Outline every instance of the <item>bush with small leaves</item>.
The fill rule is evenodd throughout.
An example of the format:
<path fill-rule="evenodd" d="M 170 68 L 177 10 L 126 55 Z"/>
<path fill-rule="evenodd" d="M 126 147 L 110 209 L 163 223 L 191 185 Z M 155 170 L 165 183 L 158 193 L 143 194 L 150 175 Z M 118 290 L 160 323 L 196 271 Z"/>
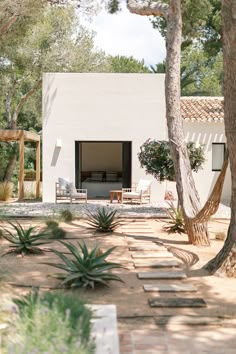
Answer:
<path fill-rule="evenodd" d="M 66 235 L 66 231 L 62 228 L 58 227 L 56 227 L 51 230 L 51 234 L 50 238 L 55 239 L 64 239 Z"/>
<path fill-rule="evenodd" d="M 117 220 L 117 211 L 115 210 L 109 210 L 108 208 L 102 207 L 103 208 L 98 208 L 96 212 L 92 213 L 87 213 L 88 219 L 88 224 L 93 228 L 100 232 L 104 232 L 104 233 L 108 232 L 112 232 L 119 226 L 119 222 Z"/>
<path fill-rule="evenodd" d="M 59 225 L 60 224 L 56 221 L 52 219 L 48 219 L 48 221 L 47 219 L 45 223 L 47 227 L 47 228 L 52 230 L 53 229 L 57 228 Z"/>
<path fill-rule="evenodd" d="M 63 209 L 65 210 L 61 210 L 60 213 L 60 218 L 62 221 L 69 222 L 73 221 L 74 217 L 73 213 L 68 209 Z"/>
<path fill-rule="evenodd" d="M 11 243 L 10 247 L 11 249 L 3 255 L 5 255 L 10 253 L 14 253 L 23 255 L 31 253 L 32 254 L 38 254 L 43 252 L 43 250 L 37 246 L 44 245 L 50 242 L 46 239 L 48 235 L 43 231 L 36 233 L 36 227 L 30 227 L 25 229 L 21 226 L 19 222 L 14 223 L 8 222 L 9 225 L 14 228 L 15 233 L 10 231 L 9 229 L 3 228 L 2 229 L 3 232 L 2 237 L 7 240 Z"/>
<path fill-rule="evenodd" d="M 15 300 L 18 310 L 15 322 L 15 326 L 9 334 L 8 338 L 4 338 L 3 345 L 3 353 L 44 353 L 53 354 L 58 353 L 81 354 L 94 354 L 94 346 L 91 336 L 91 323 L 92 313 L 77 296 L 60 293 L 50 293 L 48 292 L 40 294 L 36 291 L 33 291 L 29 294 Z"/>
<path fill-rule="evenodd" d="M 52 249 L 51 251 L 57 255 L 64 263 L 43 263 L 53 267 L 61 269 L 65 271 L 65 273 L 58 273 L 52 276 L 62 280 L 61 286 L 70 288 L 79 287 L 88 287 L 95 288 L 95 285 L 101 284 L 107 286 L 109 281 L 113 280 L 116 281 L 123 281 L 118 276 L 108 271 L 109 270 L 122 267 L 120 264 L 106 261 L 107 258 L 115 248 L 114 246 L 101 254 L 99 250 L 100 246 L 98 245 L 90 251 L 88 249 L 84 241 L 82 244 L 78 243 L 79 248 L 71 243 L 60 241 L 69 251 L 70 255 L 70 258 L 64 253 Z"/>

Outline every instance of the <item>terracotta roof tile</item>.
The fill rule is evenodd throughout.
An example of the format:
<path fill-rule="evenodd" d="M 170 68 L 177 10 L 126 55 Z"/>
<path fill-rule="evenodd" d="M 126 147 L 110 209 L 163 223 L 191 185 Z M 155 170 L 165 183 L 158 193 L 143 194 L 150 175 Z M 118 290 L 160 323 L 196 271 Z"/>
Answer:
<path fill-rule="evenodd" d="M 223 97 L 202 97 L 181 97 L 181 104 L 182 118 L 186 121 L 210 122 L 223 122 L 224 118 L 224 111 L 223 104 L 224 102 Z"/>

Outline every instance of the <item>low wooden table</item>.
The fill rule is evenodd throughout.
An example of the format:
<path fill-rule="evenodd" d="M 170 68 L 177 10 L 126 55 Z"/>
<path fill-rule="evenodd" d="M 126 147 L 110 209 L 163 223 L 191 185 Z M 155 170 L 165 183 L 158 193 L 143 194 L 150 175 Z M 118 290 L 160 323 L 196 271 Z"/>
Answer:
<path fill-rule="evenodd" d="M 123 194 L 122 190 L 111 190 L 110 193 L 110 203 L 112 203 L 115 196 L 117 196 L 117 199 L 118 203 L 122 203 L 123 201 L 122 192 Z"/>

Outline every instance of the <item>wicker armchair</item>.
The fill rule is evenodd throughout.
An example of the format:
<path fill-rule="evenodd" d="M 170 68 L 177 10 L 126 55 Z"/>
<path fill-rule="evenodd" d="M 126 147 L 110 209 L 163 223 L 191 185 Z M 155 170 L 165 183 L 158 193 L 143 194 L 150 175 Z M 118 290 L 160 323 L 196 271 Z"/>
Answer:
<path fill-rule="evenodd" d="M 133 188 L 122 188 L 122 199 L 123 201 L 128 200 L 132 201 L 135 200 L 139 202 L 141 204 L 145 201 L 150 202 L 151 194 L 151 181 L 147 180 L 141 179 L 138 184 L 135 184 L 131 187 Z"/>

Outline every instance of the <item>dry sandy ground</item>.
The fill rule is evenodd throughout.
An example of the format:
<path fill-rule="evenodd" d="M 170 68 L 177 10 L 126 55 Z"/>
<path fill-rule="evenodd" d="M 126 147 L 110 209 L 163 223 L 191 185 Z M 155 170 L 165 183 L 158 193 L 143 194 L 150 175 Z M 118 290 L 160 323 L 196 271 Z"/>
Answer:
<path fill-rule="evenodd" d="M 186 235 L 169 235 L 162 230 L 163 222 L 159 220 L 147 220 L 148 225 L 154 230 L 156 238 L 162 240 L 170 251 L 184 262 L 182 268 L 187 269 L 188 279 L 171 281 L 172 280 L 160 281 L 166 283 L 188 283 L 196 286 L 198 290 L 196 294 L 184 293 L 184 297 L 201 297 L 207 302 L 207 308 L 192 309 L 162 308 L 158 309 L 148 308 L 147 299 L 156 296 L 166 296 L 166 294 L 148 294 L 143 291 L 143 284 L 155 283 L 153 280 L 138 280 L 137 275 L 137 269 L 134 268 L 131 253 L 128 249 L 128 242 L 132 237 L 127 237 L 118 230 L 112 234 L 98 234 L 91 231 L 83 221 L 75 221 L 70 224 L 61 224 L 67 231 L 67 238 L 73 243 L 84 240 L 90 246 L 100 243 L 103 251 L 109 247 L 116 246 L 115 250 L 109 258 L 114 261 L 122 264 L 126 269 L 117 270 L 124 283 L 115 282 L 111 283 L 109 288 L 100 287 L 95 290 L 74 290 L 79 296 L 91 303 L 116 303 L 119 318 L 140 317 L 150 317 L 162 315 L 182 314 L 212 316 L 236 316 L 236 305 L 235 301 L 236 287 L 236 279 L 228 278 L 221 278 L 217 276 L 209 276 L 200 271 L 201 267 L 218 252 L 223 245 L 223 241 L 215 241 L 215 233 L 227 231 L 228 220 L 211 221 L 209 226 L 212 242 L 211 247 L 196 247 L 188 244 Z M 54 287 L 58 285 L 58 281 L 48 276 L 58 270 L 42 263 L 45 262 L 58 262 L 57 256 L 50 252 L 44 254 L 24 257 L 12 255 L 8 255 L 0 258 L 0 270 L 7 282 L 21 285 L 31 286 Z M 8 241 L 0 240 L 0 251 L 2 255 L 8 248 Z M 64 246 L 57 241 L 53 241 L 49 246 L 59 250 L 65 250 Z M 29 289 L 20 286 L 13 289 L 19 293 L 23 293 Z M 41 224 L 37 221 L 22 220 L 22 224 Z M 127 219 L 124 223 L 130 223 Z M 140 271 L 148 270 L 144 268 Z"/>

